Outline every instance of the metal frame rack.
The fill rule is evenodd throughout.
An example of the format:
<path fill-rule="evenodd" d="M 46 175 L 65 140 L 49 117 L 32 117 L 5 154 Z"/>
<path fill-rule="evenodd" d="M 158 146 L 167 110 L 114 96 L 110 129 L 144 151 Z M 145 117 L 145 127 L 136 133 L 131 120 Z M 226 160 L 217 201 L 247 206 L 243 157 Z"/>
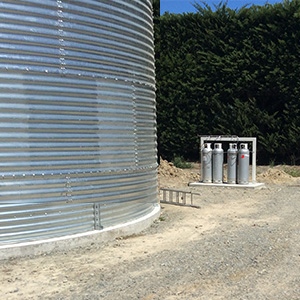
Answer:
<path fill-rule="evenodd" d="M 248 142 L 252 143 L 252 184 L 256 183 L 256 157 L 257 139 L 254 137 L 248 137 L 228 136 L 200 136 L 200 144 L 201 162 L 201 166 L 203 162 L 202 159 L 202 152 L 204 145 L 205 142 Z"/>

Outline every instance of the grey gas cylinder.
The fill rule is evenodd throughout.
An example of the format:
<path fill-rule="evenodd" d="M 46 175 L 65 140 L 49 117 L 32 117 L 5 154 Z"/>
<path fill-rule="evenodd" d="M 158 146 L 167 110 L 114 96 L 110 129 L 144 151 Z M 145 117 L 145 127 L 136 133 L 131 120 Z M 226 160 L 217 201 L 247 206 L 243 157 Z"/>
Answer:
<path fill-rule="evenodd" d="M 212 181 L 212 154 L 211 143 L 205 143 L 203 148 L 202 151 L 202 179 L 203 183 L 211 183 Z"/>
<path fill-rule="evenodd" d="M 223 181 L 223 160 L 224 152 L 222 148 L 222 144 L 220 143 L 215 143 L 214 146 L 214 148 L 212 152 L 213 158 L 213 183 L 222 183 Z"/>
<path fill-rule="evenodd" d="M 240 148 L 238 151 L 238 184 L 248 184 L 249 182 L 249 163 L 250 157 L 249 153 L 248 144 L 246 143 L 242 143 L 240 144 Z"/>
<path fill-rule="evenodd" d="M 237 171 L 237 154 L 238 152 L 236 143 L 229 143 L 229 148 L 227 152 L 227 183 L 234 184 L 236 183 Z"/>

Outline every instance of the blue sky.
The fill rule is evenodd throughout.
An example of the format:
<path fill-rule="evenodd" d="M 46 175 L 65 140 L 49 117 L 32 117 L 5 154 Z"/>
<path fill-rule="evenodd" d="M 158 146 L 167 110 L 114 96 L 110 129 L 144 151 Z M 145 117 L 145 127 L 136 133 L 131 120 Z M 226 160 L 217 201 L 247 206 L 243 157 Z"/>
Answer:
<path fill-rule="evenodd" d="M 194 3 L 194 0 L 160 0 L 160 7 L 161 13 L 162 15 L 165 11 L 169 11 L 171 13 L 196 12 L 195 8 L 193 7 L 192 3 Z M 228 0 L 227 5 L 229 7 L 233 9 L 242 7 L 244 5 L 248 3 L 250 7 L 252 4 L 259 5 L 263 5 L 267 2 L 271 4 L 282 2 L 283 1 L 277 0 L 244 0 Z M 213 4 L 217 4 L 222 0 L 206 0 L 205 2 L 210 6 L 213 8 Z M 200 3 L 200 0 L 196 2 Z"/>

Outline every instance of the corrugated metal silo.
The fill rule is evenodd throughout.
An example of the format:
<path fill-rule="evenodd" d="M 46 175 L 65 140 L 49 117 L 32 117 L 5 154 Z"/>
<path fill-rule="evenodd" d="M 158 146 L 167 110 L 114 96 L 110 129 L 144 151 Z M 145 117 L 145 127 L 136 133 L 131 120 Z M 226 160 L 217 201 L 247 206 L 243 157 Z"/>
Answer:
<path fill-rule="evenodd" d="M 149 214 L 157 204 L 155 93 L 152 11 L 152 3 L 148 0 L 0 0 L 0 7 L 0 244 L 15 243 L 85 232 L 118 224 Z"/>

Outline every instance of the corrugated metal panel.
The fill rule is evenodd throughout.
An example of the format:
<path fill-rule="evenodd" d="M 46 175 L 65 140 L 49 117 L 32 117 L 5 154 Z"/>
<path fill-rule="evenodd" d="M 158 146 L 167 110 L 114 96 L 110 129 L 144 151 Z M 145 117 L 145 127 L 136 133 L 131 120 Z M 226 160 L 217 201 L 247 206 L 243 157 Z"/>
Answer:
<path fill-rule="evenodd" d="M 0 243 L 9 243 L 87 231 L 124 222 L 148 214 L 157 202 L 155 97 L 152 8 L 150 0 L 43 0 L 0 0 Z M 95 203 L 100 214 L 100 221 L 96 221 Z"/>

